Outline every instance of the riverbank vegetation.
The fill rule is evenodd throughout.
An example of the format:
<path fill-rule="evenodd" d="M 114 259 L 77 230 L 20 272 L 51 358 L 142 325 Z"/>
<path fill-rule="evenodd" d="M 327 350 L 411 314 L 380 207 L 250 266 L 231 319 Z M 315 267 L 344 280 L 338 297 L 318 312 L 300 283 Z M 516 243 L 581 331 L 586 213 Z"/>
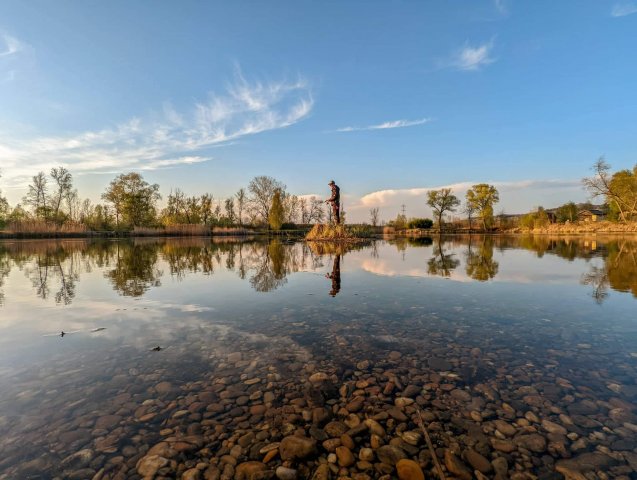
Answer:
<path fill-rule="evenodd" d="M 33 176 L 22 202 L 12 207 L 0 191 L 0 236 L 28 236 L 153 235 L 217 235 L 288 232 L 306 233 L 316 224 L 331 223 L 331 212 L 320 198 L 292 195 L 286 185 L 271 177 L 258 175 L 229 198 L 217 198 L 213 194 L 189 195 L 179 188 L 172 190 L 163 199 L 159 185 L 149 183 L 137 172 L 121 174 L 111 181 L 101 196 L 102 202 L 94 203 L 89 199 L 82 199 L 74 186 L 72 174 L 63 167 L 52 168 L 48 175 L 43 172 Z M 467 191 L 464 199 L 459 199 L 450 188 L 428 191 L 422 200 L 433 212 L 436 221 L 426 218 L 407 218 L 403 211 L 390 221 L 382 220 L 379 206 L 369 210 L 369 222 L 349 226 L 345 233 L 357 237 L 368 237 L 382 233 L 415 236 L 437 233 L 488 232 L 583 233 L 599 231 L 606 232 L 637 232 L 637 165 L 631 170 L 621 170 L 613 173 L 603 158 L 594 163 L 592 176 L 583 179 L 583 186 L 598 204 L 569 202 L 554 208 L 536 207 L 531 212 L 520 214 L 494 213 L 501 198 L 496 186 L 484 183 L 475 184 Z M 341 211 L 342 219 L 346 218 L 346 211 Z"/>

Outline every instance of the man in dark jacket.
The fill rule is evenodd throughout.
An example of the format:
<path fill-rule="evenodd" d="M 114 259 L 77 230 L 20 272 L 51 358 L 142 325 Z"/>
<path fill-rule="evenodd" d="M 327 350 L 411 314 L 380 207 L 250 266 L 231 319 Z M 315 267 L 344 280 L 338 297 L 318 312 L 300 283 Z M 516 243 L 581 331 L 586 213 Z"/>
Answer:
<path fill-rule="evenodd" d="M 330 198 L 326 200 L 326 203 L 330 203 L 332 208 L 332 215 L 333 219 L 336 224 L 340 224 L 340 189 L 332 179 L 329 184 L 332 193 Z"/>

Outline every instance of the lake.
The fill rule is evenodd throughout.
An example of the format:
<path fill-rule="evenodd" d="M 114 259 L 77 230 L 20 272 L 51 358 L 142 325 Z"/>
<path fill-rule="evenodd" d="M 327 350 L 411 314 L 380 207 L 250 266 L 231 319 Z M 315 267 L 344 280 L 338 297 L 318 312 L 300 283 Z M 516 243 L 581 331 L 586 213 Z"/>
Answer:
<path fill-rule="evenodd" d="M 637 239 L 461 236 L 455 237 L 377 240 L 355 245 L 312 244 L 286 239 L 197 238 L 106 240 L 14 240 L 0 243 L 0 479 L 274 478 L 396 478 L 397 462 L 403 478 L 436 478 L 433 450 L 448 478 L 637 478 Z M 433 442 L 429 449 L 419 418 Z"/>

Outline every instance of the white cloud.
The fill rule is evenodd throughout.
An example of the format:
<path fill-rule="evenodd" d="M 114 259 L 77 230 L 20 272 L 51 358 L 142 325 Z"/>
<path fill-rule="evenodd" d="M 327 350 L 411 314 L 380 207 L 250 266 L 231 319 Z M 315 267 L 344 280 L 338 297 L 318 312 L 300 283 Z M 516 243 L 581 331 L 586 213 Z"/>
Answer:
<path fill-rule="evenodd" d="M 616 17 L 620 17 L 629 15 L 637 13 L 637 3 L 631 2 L 625 3 L 617 3 L 613 5 L 611 12 L 611 16 Z"/>
<path fill-rule="evenodd" d="M 77 174 L 88 173 L 110 173 L 126 169 L 149 170 L 203 162 L 212 159 L 205 152 L 215 146 L 229 145 L 236 140 L 250 135 L 291 126 L 306 117 L 312 109 L 313 101 L 309 85 L 302 79 L 292 82 L 248 83 L 238 71 L 234 84 L 230 85 L 225 95 L 211 95 L 207 101 L 197 103 L 190 112 L 179 113 L 167 102 L 158 118 L 149 119 L 133 118 L 118 125 L 76 134 L 22 138 L 6 133 L 0 135 L 0 163 L 3 167 L 4 183 L 13 187 L 24 185 L 32 175 L 41 170 L 45 171 L 60 164 Z"/>
<path fill-rule="evenodd" d="M 7 34 L 2 34 L 0 37 L 1 38 L 0 45 L 0 57 L 6 57 L 14 55 L 22 50 L 24 46 L 20 41 L 13 37 Z"/>
<path fill-rule="evenodd" d="M 448 64 L 450 67 L 465 71 L 475 71 L 496 61 L 491 55 L 491 51 L 493 48 L 493 40 L 489 41 L 490 42 L 475 46 L 466 45 L 452 57 L 451 61 Z"/>
<path fill-rule="evenodd" d="M 394 218 L 405 204 L 408 217 L 431 217 L 432 213 L 426 203 L 426 195 L 428 191 L 446 188 L 451 188 L 455 195 L 464 202 L 466 191 L 473 185 L 480 182 L 470 181 L 446 185 L 427 187 L 420 187 L 401 189 L 387 189 L 375 191 L 358 198 L 352 198 L 346 205 L 349 220 L 353 222 L 369 221 L 369 209 L 375 207 L 379 207 L 381 219 L 388 220 Z M 582 189 L 580 180 L 521 180 L 508 182 L 498 181 L 490 181 L 486 182 L 496 187 L 500 194 L 500 201 L 495 208 L 498 213 L 502 208 L 508 213 L 525 213 L 541 204 L 548 208 L 557 206 L 569 201 L 581 202 L 586 200 L 586 192 Z M 461 216 L 458 210 L 457 216 Z"/>
<path fill-rule="evenodd" d="M 365 131 L 374 130 L 379 130 L 399 128 L 421 125 L 427 123 L 432 120 L 428 118 L 422 118 L 424 119 L 412 120 L 400 120 L 390 121 L 384 122 L 380 124 L 363 127 L 359 127 L 351 126 L 340 128 L 335 131 L 339 132 Z"/>

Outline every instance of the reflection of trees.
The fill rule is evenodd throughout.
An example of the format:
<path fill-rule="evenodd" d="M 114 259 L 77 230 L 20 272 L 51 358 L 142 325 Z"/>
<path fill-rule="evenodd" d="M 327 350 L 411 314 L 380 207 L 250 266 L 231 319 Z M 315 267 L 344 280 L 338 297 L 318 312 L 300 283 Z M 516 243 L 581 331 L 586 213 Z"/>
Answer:
<path fill-rule="evenodd" d="M 11 264 L 9 256 L 5 248 L 0 245 L 0 306 L 4 305 L 4 293 L 2 289 L 4 285 L 5 278 L 8 277 L 9 273 L 11 269 Z"/>
<path fill-rule="evenodd" d="M 604 259 L 604 264 L 602 267 L 592 266 L 589 271 L 582 276 L 581 282 L 586 285 L 591 285 L 593 289 L 592 295 L 599 304 L 608 296 L 608 288 L 619 291 L 626 292 L 630 292 L 637 298 L 637 243 L 626 240 L 618 240 L 606 244 L 607 255 Z"/>
<path fill-rule="evenodd" d="M 607 271 L 605 267 L 600 268 L 595 266 L 591 266 L 590 270 L 582 276 L 581 283 L 585 285 L 591 285 L 593 288 L 592 296 L 598 304 L 601 304 L 608 295 L 608 289 L 609 283 Z"/>
<path fill-rule="evenodd" d="M 291 269 L 293 263 L 289 254 L 293 251 L 288 248 L 286 249 L 279 239 L 273 239 L 267 246 L 266 254 L 261 256 L 261 260 L 257 265 L 255 269 L 255 273 L 251 276 L 250 281 L 251 286 L 257 291 L 262 292 L 266 292 L 274 290 L 287 283 L 287 274 Z"/>
<path fill-rule="evenodd" d="M 47 299 L 50 294 L 52 284 L 55 284 L 54 291 L 55 289 L 54 298 L 56 303 L 70 304 L 75 295 L 76 282 L 79 278 L 80 270 L 80 260 L 78 252 L 72 250 L 60 245 L 53 245 L 52 248 L 45 249 L 41 251 L 35 256 L 34 261 L 30 262 L 24 269 L 25 273 L 30 280 L 36 291 L 36 295 L 43 299 Z"/>
<path fill-rule="evenodd" d="M 114 289 L 124 296 L 141 296 L 151 287 L 160 285 L 160 278 L 162 273 L 156 266 L 158 259 L 158 245 L 154 243 L 136 243 L 134 244 L 118 244 L 115 262 L 115 268 L 105 273 L 105 277 L 109 279 L 112 284 Z"/>
<path fill-rule="evenodd" d="M 452 271 L 460 264 L 459 260 L 455 258 L 455 254 L 447 254 L 443 248 L 443 239 L 439 237 L 437 240 L 432 252 L 434 256 L 428 260 L 428 272 L 430 275 L 434 275 L 446 277 L 450 276 Z"/>
<path fill-rule="evenodd" d="M 497 275 L 499 267 L 499 263 L 493 259 L 493 254 L 494 246 L 493 237 L 484 236 L 480 238 L 477 252 L 474 248 L 470 239 L 466 254 L 466 274 L 473 279 L 480 281 L 486 281 L 492 279 Z"/>

